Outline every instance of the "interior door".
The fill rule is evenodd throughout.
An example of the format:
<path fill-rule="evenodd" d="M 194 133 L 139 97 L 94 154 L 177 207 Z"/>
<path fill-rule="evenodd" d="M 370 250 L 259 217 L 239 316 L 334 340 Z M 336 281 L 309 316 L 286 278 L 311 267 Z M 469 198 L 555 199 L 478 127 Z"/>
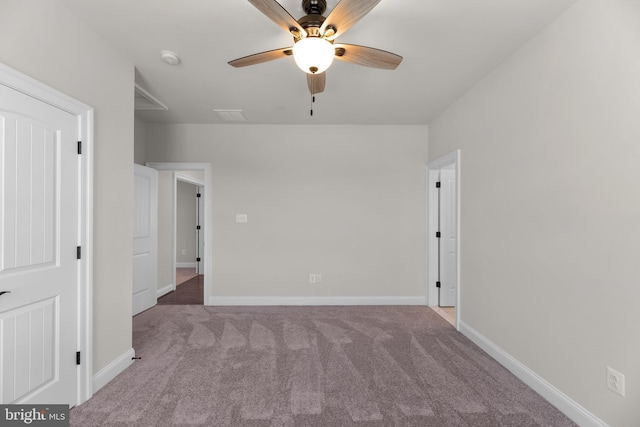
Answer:
<path fill-rule="evenodd" d="M 439 216 L 441 237 L 440 240 L 440 279 L 441 285 L 439 297 L 439 305 L 444 307 L 451 306 L 456 306 L 457 296 L 457 285 L 458 281 L 457 274 L 457 215 L 456 217 L 457 205 L 455 165 L 449 165 L 442 168 L 440 172 L 440 195 Z"/>
<path fill-rule="evenodd" d="M 78 270 L 77 249 L 79 239 L 79 157 L 77 148 L 79 117 L 0 84 L 0 275 L 0 322 L 0 404 L 19 403 L 76 404 L 77 369 L 76 363 Z"/>
<path fill-rule="evenodd" d="M 158 209 L 157 200 L 158 184 L 157 171 L 151 168 L 135 164 L 134 169 L 134 225 L 133 248 L 133 316 L 156 305 L 157 301 L 157 219 Z"/>

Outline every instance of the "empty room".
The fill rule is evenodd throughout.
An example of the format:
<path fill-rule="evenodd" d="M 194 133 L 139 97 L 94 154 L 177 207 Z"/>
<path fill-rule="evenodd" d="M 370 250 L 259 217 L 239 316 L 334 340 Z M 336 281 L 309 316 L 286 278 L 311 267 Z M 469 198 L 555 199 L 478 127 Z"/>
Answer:
<path fill-rule="evenodd" d="M 29 414 L 80 426 L 640 426 L 640 205 L 640 2 L 633 0 L 214 0 L 0 0 L 0 418 L 6 423 L 24 422 Z"/>

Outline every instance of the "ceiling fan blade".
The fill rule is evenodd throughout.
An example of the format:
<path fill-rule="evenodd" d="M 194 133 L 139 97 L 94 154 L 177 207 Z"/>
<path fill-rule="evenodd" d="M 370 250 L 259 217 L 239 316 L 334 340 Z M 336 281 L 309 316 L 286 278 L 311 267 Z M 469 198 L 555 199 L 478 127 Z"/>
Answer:
<path fill-rule="evenodd" d="M 320 34 L 325 34 L 328 28 L 334 28 L 333 33 L 325 37 L 331 41 L 346 31 L 374 8 L 381 0 L 341 0 L 334 8 L 323 23 L 320 29 Z"/>
<path fill-rule="evenodd" d="M 333 44 L 336 49 L 336 54 L 335 58 L 344 61 L 368 67 L 392 70 L 396 69 L 403 59 L 403 57 L 386 51 L 369 47 L 349 44 Z"/>
<path fill-rule="evenodd" d="M 263 52 L 246 56 L 241 58 L 236 59 L 228 62 L 229 65 L 236 67 L 241 67 L 253 65 L 270 61 L 286 57 L 292 55 L 292 49 L 288 47 Z"/>
<path fill-rule="evenodd" d="M 275 0 L 249 0 L 249 2 L 269 18 L 286 31 L 297 37 L 302 37 L 306 36 L 306 32 L 302 26 Z M 296 28 L 298 35 L 292 30 L 292 28 Z"/>
<path fill-rule="evenodd" d="M 326 80 L 326 72 L 315 74 L 307 74 L 307 82 L 309 90 L 312 95 L 323 92 L 325 88 Z"/>

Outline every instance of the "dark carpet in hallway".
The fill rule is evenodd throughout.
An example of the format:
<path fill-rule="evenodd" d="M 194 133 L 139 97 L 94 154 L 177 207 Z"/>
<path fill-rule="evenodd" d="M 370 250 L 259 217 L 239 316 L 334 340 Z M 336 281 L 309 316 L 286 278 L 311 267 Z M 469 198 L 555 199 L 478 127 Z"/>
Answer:
<path fill-rule="evenodd" d="M 71 425 L 78 426 L 388 426 L 513 426 L 575 426 L 571 421 L 427 307 L 396 306 L 356 307 L 223 307 L 159 305 L 135 317 L 133 324 L 136 355 L 142 358 L 102 389 L 89 401 L 71 411 Z"/>
<path fill-rule="evenodd" d="M 204 275 L 198 275 L 177 286 L 175 291 L 169 292 L 157 300 L 157 305 L 184 305 L 197 304 L 202 305 L 204 302 L 204 292 L 203 288 L 204 284 Z"/>

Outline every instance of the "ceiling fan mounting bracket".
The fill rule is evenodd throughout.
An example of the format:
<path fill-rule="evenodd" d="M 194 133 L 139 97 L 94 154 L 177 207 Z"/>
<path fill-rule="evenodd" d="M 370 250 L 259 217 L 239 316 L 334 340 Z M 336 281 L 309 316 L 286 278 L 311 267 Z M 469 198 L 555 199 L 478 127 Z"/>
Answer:
<path fill-rule="evenodd" d="M 309 15 L 321 15 L 325 12 L 326 8 L 326 0 L 302 0 L 302 9 Z"/>

